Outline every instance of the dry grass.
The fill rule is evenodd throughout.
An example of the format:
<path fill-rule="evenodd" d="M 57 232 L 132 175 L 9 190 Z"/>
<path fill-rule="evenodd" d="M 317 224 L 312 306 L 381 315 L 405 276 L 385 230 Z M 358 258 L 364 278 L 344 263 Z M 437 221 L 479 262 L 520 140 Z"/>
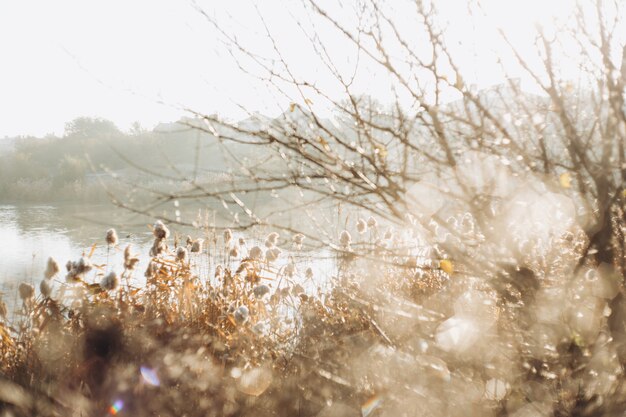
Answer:
<path fill-rule="evenodd" d="M 35 416 L 80 415 L 186 416 L 260 415 L 284 416 L 515 415 L 618 415 L 626 397 L 618 351 L 622 345 L 609 337 L 606 310 L 619 287 L 592 265 L 582 277 L 572 275 L 572 266 L 582 243 L 565 239 L 552 250 L 554 262 L 521 268 L 506 266 L 479 278 L 462 272 L 462 266 L 449 262 L 424 265 L 413 257 L 375 246 L 366 258 L 340 251 L 337 258 L 337 272 L 328 291 L 314 291 L 293 267 L 276 268 L 252 249 L 253 258 L 242 245 L 239 260 L 229 259 L 232 232 L 213 240 L 223 250 L 212 252 L 209 268 L 201 260 L 211 249 L 187 238 L 188 253 L 181 255 L 181 246 L 169 248 L 169 229 L 157 222 L 151 261 L 146 271 L 146 285 L 137 287 L 133 278 L 137 261 L 130 247 L 124 251 L 123 271 L 115 281 L 101 282 L 117 265 L 91 265 L 89 256 L 68 265 L 68 280 L 56 286 L 50 297 L 33 297 L 25 287 L 20 313 L 0 325 L 1 346 L 0 416 Z M 278 236 L 269 235 L 267 249 L 277 248 Z M 59 269 L 49 263 L 45 281 Z M 558 306 L 550 296 L 564 297 Z"/>

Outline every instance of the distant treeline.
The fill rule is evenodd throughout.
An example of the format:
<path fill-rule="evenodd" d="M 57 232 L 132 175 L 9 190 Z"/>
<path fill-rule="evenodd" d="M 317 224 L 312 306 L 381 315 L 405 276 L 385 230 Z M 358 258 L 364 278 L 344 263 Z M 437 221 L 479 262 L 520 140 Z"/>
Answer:
<path fill-rule="evenodd" d="M 110 198 L 101 185 L 114 192 L 129 192 L 129 183 L 164 190 L 177 184 L 167 177 L 186 175 L 196 175 L 202 178 L 210 178 L 228 170 L 230 165 L 219 143 L 212 136 L 178 123 L 162 124 L 150 132 L 136 125 L 128 132 L 122 132 L 112 122 L 102 119 L 80 118 L 66 124 L 64 136 L 30 137 L 14 138 L 14 145 L 0 152 L 0 199 L 4 202 L 41 202 L 64 201 L 99 202 Z"/>

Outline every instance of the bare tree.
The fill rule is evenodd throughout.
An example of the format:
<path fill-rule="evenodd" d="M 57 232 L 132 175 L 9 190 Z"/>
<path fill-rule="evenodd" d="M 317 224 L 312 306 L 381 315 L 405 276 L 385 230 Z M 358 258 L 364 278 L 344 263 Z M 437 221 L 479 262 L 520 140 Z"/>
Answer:
<path fill-rule="evenodd" d="M 229 207 L 240 228 L 271 223 L 295 231 L 302 227 L 258 213 L 248 206 L 246 194 L 289 190 L 279 210 L 306 213 L 306 207 L 342 205 L 360 210 L 395 225 L 413 224 L 429 244 L 438 243 L 455 259 L 473 271 L 509 258 L 520 264 L 531 262 L 528 247 L 548 248 L 554 239 L 581 231 L 585 245 L 577 261 L 579 266 L 588 261 L 610 264 L 624 275 L 624 180 L 626 176 L 624 90 L 626 71 L 623 39 L 615 35 L 623 25 L 620 4 L 601 1 L 577 6 L 568 22 L 548 32 L 537 26 L 533 55 L 516 47 L 503 29 L 498 34 L 507 45 L 515 67 L 524 71 L 535 88 L 534 94 L 522 89 L 519 79 L 511 78 L 501 85 L 483 91 L 466 84 L 463 65 L 458 62 L 443 20 L 432 2 L 408 2 L 397 7 L 378 1 L 358 1 L 350 4 L 351 18 L 335 16 L 313 0 L 302 2 L 303 18 L 296 23 L 309 44 L 303 46 L 341 95 L 324 89 L 318 79 L 298 73 L 299 66 L 281 52 L 281 43 L 259 13 L 271 56 L 262 56 L 227 30 L 209 11 L 197 8 L 215 28 L 242 71 L 260 78 L 281 103 L 291 103 L 277 119 L 254 114 L 242 122 L 227 122 L 215 116 L 189 111 L 197 117 L 183 123 L 206 132 L 222 144 L 237 167 L 226 184 L 206 184 L 183 176 L 189 187 L 177 194 L 160 195 L 161 199 L 212 199 Z M 375 72 L 389 84 L 395 100 L 381 105 L 354 86 Z M 339 39 L 353 58 L 351 67 L 336 66 L 328 37 Z M 337 240 L 339 231 L 329 229 L 320 234 L 322 219 L 315 219 L 306 233 L 330 244 Z M 537 221 L 539 214 L 527 215 L 533 209 L 552 213 L 541 223 L 512 227 L 519 220 Z M 312 100 L 321 101 L 334 111 L 332 115 L 320 114 Z M 479 2 L 468 5 L 468 17 L 483 12 Z M 564 76 L 564 70 L 579 67 L 576 80 Z M 526 214 L 514 210 L 514 205 L 526 204 Z M 329 37 L 320 36 L 322 27 L 333 30 Z M 544 233 L 526 234 L 528 230 L 542 229 Z M 399 11 L 409 15 L 399 19 Z"/>

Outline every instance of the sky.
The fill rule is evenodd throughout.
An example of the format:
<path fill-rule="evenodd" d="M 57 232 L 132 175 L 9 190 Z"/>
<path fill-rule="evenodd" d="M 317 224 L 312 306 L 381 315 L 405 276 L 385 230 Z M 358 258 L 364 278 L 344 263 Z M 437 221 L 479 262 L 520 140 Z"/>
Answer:
<path fill-rule="evenodd" d="M 190 1 L 176 0 L 55 0 L 7 0 L 0 3 L 0 136 L 62 134 L 65 123 L 79 116 L 101 117 L 111 120 L 124 130 L 136 121 L 150 129 L 159 122 L 177 120 L 187 108 L 236 118 L 245 116 L 240 106 L 253 111 L 270 111 L 268 106 L 284 105 L 279 98 L 269 96 L 261 83 L 240 71 L 212 26 L 207 22 Z M 449 18 L 452 35 L 471 43 L 460 48 L 463 64 L 471 75 L 470 81 L 483 87 L 503 81 L 493 61 L 495 45 L 491 39 L 490 25 L 503 25 L 520 43 L 531 39 L 533 24 L 572 6 L 571 0 L 554 0 L 548 1 L 486 0 L 488 16 L 477 24 L 467 19 L 466 0 L 437 0 L 436 5 Z M 298 0 L 284 0 L 215 2 L 198 0 L 199 5 L 254 48 L 270 53 L 259 16 L 263 16 L 268 27 L 289 56 L 311 77 L 318 77 L 317 68 L 302 51 L 303 38 L 298 36 L 292 17 L 301 17 Z M 350 65 L 350 53 L 345 53 L 346 45 L 332 40 L 330 32 L 331 55 L 341 58 L 346 55 L 345 65 Z M 389 93 L 388 86 L 364 79 L 363 90 L 375 95 Z M 351 7 L 332 1 L 320 1 L 331 12 L 350 16 Z M 320 83 L 324 83 L 323 75 L 319 73 Z"/>

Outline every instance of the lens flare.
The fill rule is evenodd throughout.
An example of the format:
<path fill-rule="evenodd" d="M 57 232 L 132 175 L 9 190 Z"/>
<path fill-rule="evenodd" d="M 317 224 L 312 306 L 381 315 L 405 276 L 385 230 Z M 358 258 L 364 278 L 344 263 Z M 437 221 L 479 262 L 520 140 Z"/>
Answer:
<path fill-rule="evenodd" d="M 145 382 L 149 384 L 154 386 L 158 386 L 160 385 L 160 381 L 156 372 L 156 371 L 151 368 L 143 366 L 141 366 L 140 369 L 141 374 Z"/>
<path fill-rule="evenodd" d="M 380 406 L 383 400 L 382 396 L 376 395 L 375 395 L 370 398 L 364 403 L 362 404 L 361 409 L 362 413 L 362 417 L 367 417 L 376 409 Z"/>
<path fill-rule="evenodd" d="M 116 415 L 122 410 L 124 405 L 123 401 L 118 399 L 111 405 L 109 409 L 109 413 L 112 415 Z"/>

